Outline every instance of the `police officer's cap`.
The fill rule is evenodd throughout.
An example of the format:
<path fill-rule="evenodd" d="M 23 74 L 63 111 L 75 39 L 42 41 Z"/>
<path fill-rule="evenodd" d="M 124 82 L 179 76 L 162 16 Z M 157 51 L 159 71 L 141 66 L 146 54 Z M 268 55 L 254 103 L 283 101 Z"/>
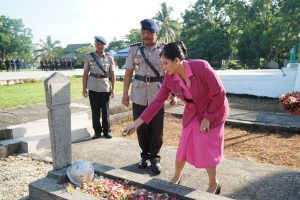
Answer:
<path fill-rule="evenodd" d="M 159 29 L 157 24 L 156 23 L 153 19 L 145 19 L 140 22 L 142 29 L 147 30 L 153 32 L 158 32 Z"/>
<path fill-rule="evenodd" d="M 104 44 L 105 46 L 107 43 L 107 41 L 104 37 L 100 36 L 96 36 L 94 37 L 97 42 L 100 42 Z"/>

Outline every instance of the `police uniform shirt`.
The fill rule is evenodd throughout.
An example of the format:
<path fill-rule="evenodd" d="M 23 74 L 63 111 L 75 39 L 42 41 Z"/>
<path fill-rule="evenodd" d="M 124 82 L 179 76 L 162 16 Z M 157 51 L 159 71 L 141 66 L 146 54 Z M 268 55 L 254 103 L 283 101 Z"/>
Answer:
<path fill-rule="evenodd" d="M 147 106 L 154 99 L 158 92 L 160 87 L 161 82 L 154 82 L 146 83 L 142 81 L 134 79 L 133 80 L 131 91 L 131 101 L 136 104 Z M 147 75 L 151 77 L 157 77 L 156 75 L 146 62 L 143 57 L 139 49 L 140 44 L 136 44 L 131 46 L 126 60 L 126 69 L 134 69 L 136 75 L 145 76 Z M 159 72 L 161 77 L 164 75 L 164 71 L 160 67 L 160 59 L 159 55 L 164 45 L 162 43 L 156 42 L 155 46 L 149 47 L 142 44 L 144 50 L 145 56 Z"/>
<path fill-rule="evenodd" d="M 109 54 L 105 53 L 103 55 L 99 55 L 95 52 L 93 52 L 95 56 L 97 61 L 102 64 L 103 69 L 106 71 L 108 78 L 103 78 L 99 78 L 91 76 L 88 76 L 87 85 L 87 89 L 90 90 L 97 92 L 109 92 L 111 88 L 111 84 L 108 77 L 110 77 L 111 72 L 115 72 L 115 66 L 113 57 Z M 104 75 L 103 71 L 99 67 L 94 59 L 91 55 L 92 54 L 88 54 L 85 56 L 84 63 L 84 69 L 88 69 L 91 73 L 100 75 Z"/>

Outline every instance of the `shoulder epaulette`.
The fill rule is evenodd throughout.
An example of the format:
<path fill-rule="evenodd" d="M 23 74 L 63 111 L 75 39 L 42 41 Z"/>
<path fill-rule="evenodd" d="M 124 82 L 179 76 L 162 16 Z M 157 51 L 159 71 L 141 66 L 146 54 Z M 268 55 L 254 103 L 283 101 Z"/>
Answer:
<path fill-rule="evenodd" d="M 141 45 L 143 43 L 141 42 L 136 42 L 138 43 L 134 43 L 130 45 L 130 47 L 137 46 Z"/>
<path fill-rule="evenodd" d="M 163 46 L 163 48 L 166 44 L 167 43 L 161 42 L 160 41 L 160 46 Z"/>
<path fill-rule="evenodd" d="M 112 56 L 112 54 L 106 52 L 105 55 L 110 56 Z"/>

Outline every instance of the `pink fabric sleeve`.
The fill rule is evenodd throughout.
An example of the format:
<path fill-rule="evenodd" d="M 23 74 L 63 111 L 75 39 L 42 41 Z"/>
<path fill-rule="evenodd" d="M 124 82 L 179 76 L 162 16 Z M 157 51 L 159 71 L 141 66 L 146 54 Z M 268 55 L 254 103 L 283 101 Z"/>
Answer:
<path fill-rule="evenodd" d="M 141 118 L 146 124 L 150 123 L 150 122 L 152 119 L 162 107 L 163 106 L 165 101 L 169 98 L 171 91 L 166 85 L 166 81 L 168 81 L 165 79 L 156 97 L 144 111 L 140 116 L 139 118 Z"/>
<path fill-rule="evenodd" d="M 209 91 L 208 95 L 209 95 L 210 102 L 204 115 L 204 117 L 208 119 L 210 122 L 215 120 L 214 119 L 218 117 L 219 112 L 224 112 L 224 103 L 226 95 L 225 92 L 223 85 L 221 81 L 208 62 L 205 62 L 205 65 L 203 77 L 208 87 Z"/>

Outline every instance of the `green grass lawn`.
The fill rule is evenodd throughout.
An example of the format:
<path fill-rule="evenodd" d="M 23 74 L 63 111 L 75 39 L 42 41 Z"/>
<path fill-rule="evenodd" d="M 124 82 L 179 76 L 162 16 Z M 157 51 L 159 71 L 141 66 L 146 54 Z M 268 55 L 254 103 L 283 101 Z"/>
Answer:
<path fill-rule="evenodd" d="M 15 107 L 23 105 L 28 105 L 38 103 L 45 102 L 44 82 L 42 81 L 39 81 L 35 82 L 20 84 L 10 85 L 4 86 L 0 86 L 0 109 L 2 108 L 6 108 Z M 72 77 L 71 79 L 70 77 L 71 85 L 71 98 L 75 98 L 82 97 L 82 78 L 80 77 Z M 123 86 L 123 82 L 117 80 L 115 88 L 116 92 L 118 92 L 122 91 Z"/>

